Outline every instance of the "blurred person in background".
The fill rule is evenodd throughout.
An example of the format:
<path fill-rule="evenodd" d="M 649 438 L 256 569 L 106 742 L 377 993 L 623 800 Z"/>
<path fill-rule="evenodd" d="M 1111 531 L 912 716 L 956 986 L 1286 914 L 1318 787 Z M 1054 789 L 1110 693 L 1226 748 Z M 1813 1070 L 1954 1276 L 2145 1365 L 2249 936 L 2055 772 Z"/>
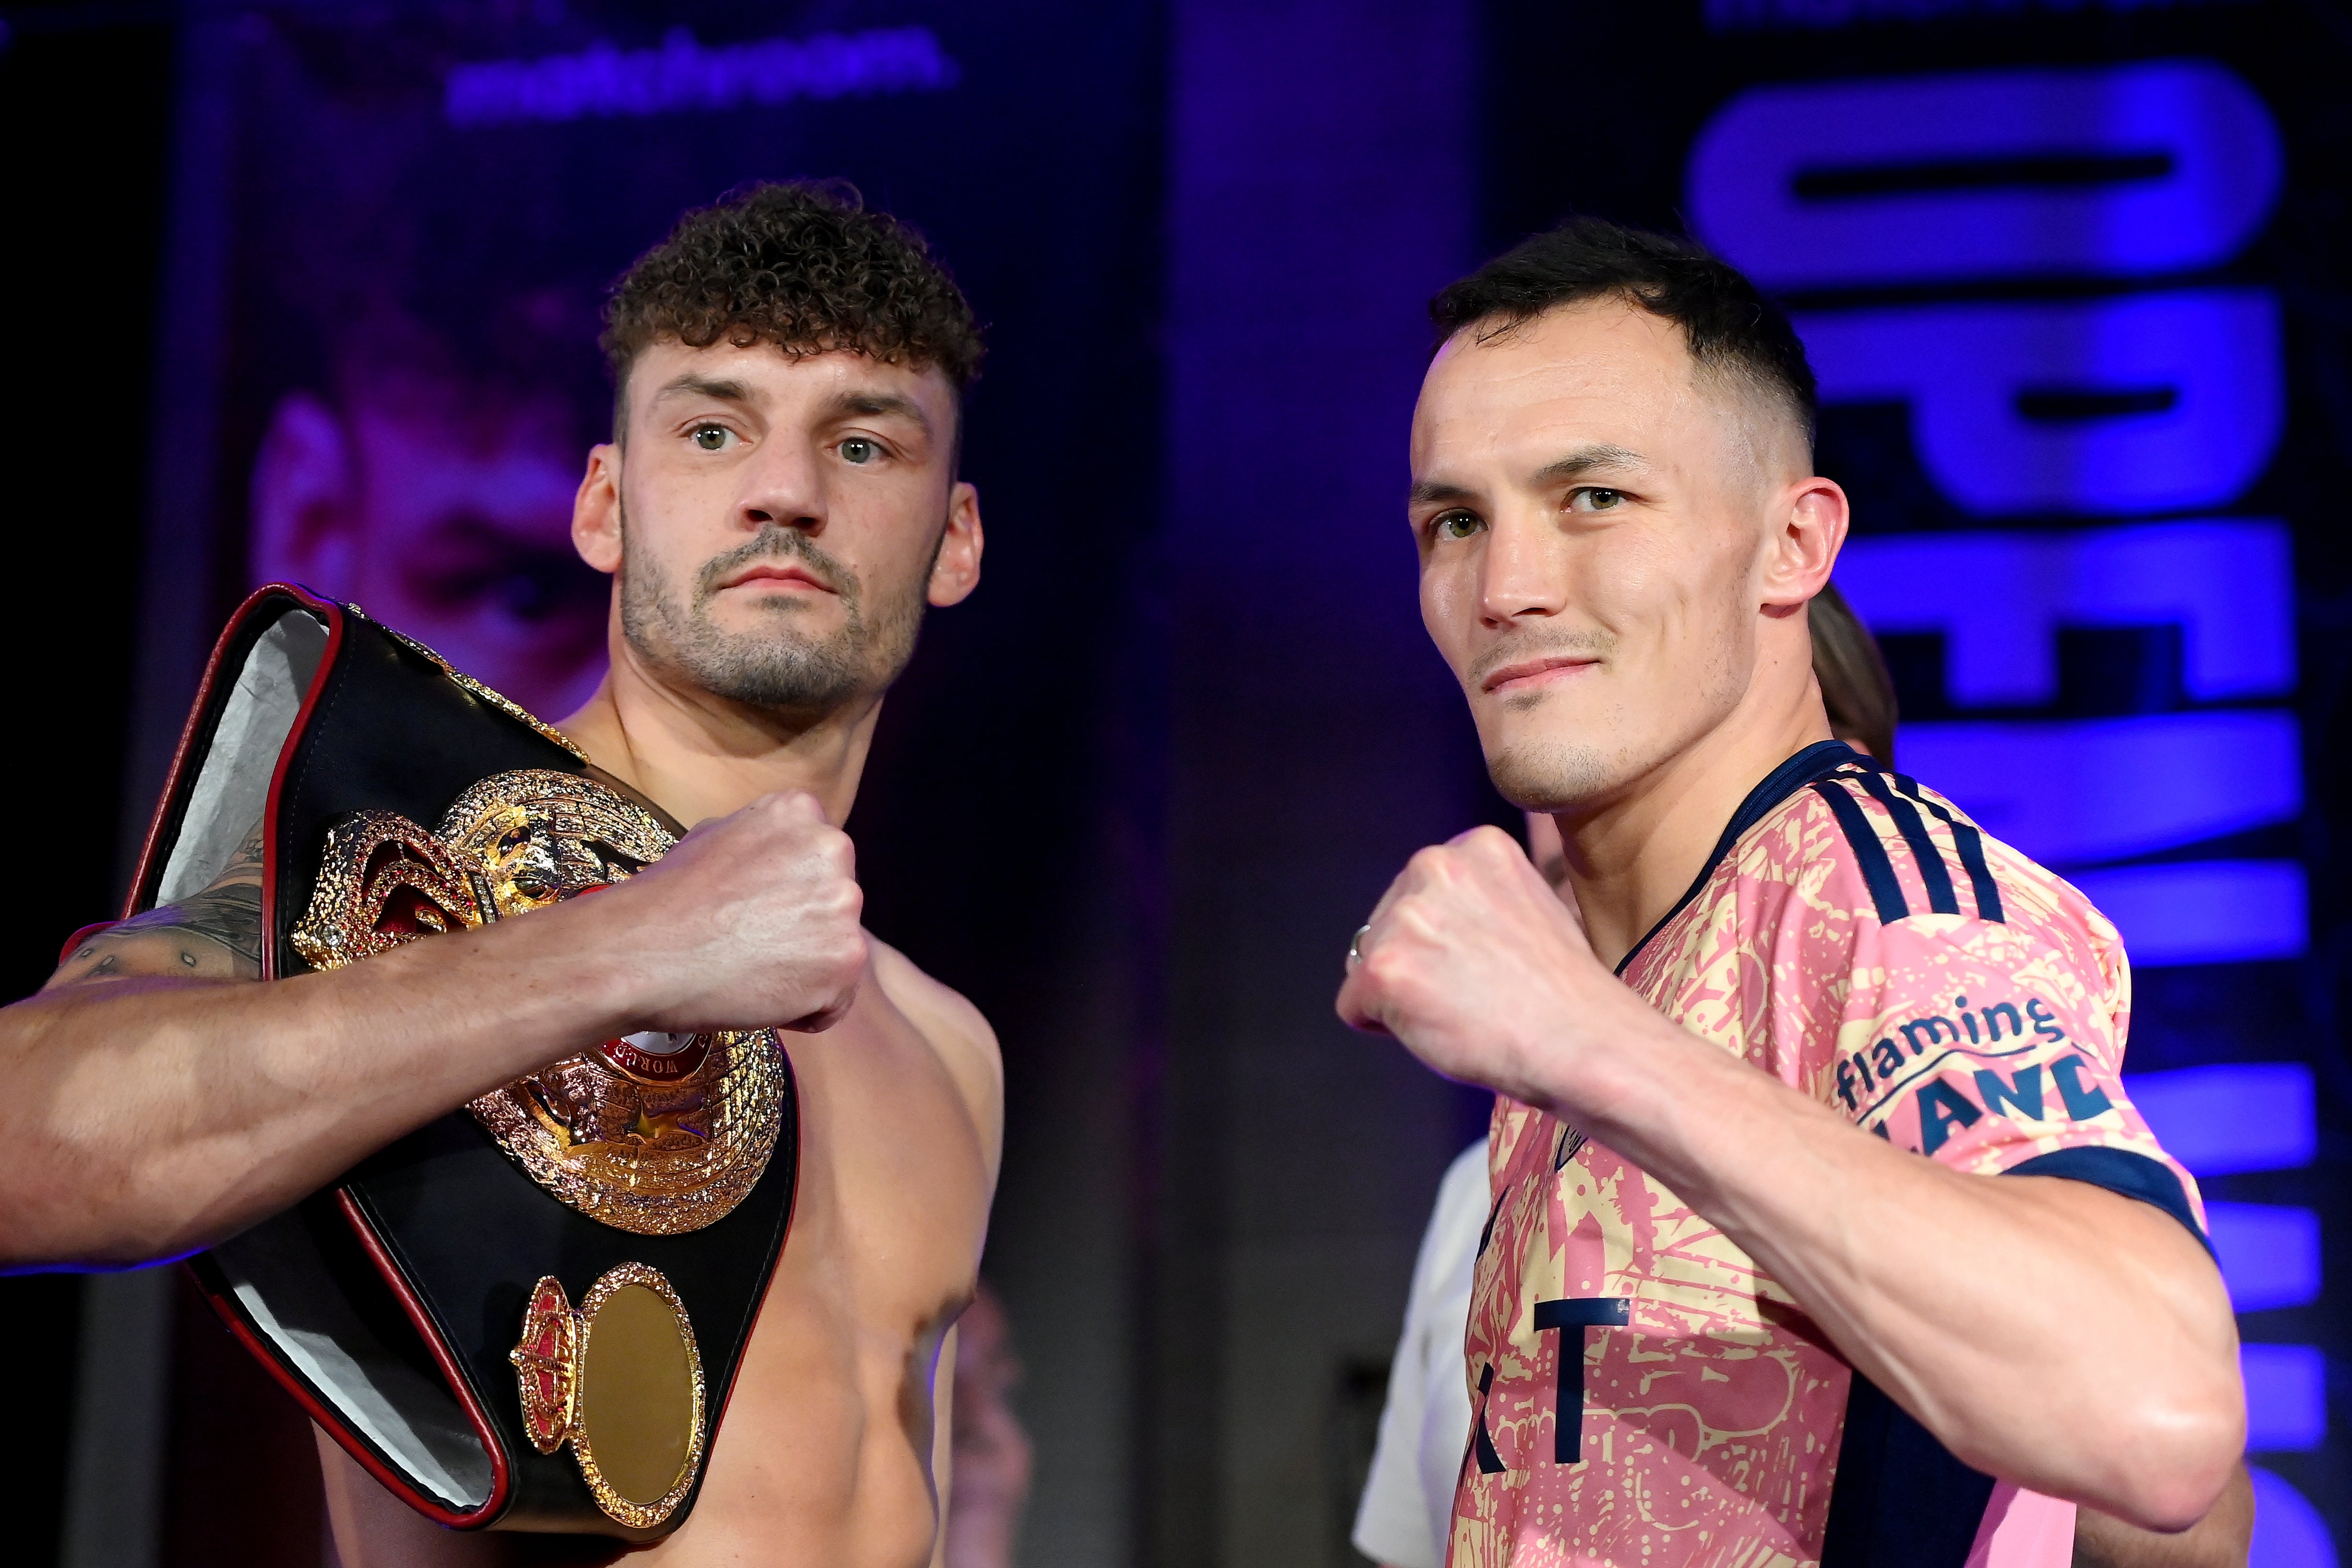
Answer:
<path fill-rule="evenodd" d="M 228 416 L 232 442 L 253 454 L 246 483 L 247 583 L 290 582 L 359 605 L 536 713 L 569 713 L 583 703 L 602 675 L 608 583 L 581 561 L 570 535 L 581 451 L 610 434 L 613 394 L 594 342 L 604 287 L 635 246 L 605 250 L 612 226 L 567 206 L 545 150 L 518 153 L 528 164 L 459 155 L 431 137 L 358 120 L 331 94 L 315 96 L 289 72 L 278 112 L 339 153 L 299 177 L 264 162 L 252 176 L 265 184 L 241 266 Z"/>
<path fill-rule="evenodd" d="M 332 375 L 320 386 L 289 390 L 274 406 L 252 472 L 248 573 L 253 583 L 290 582 L 362 606 L 535 712 L 569 712 L 583 701 L 602 674 L 604 582 L 581 564 L 570 541 L 572 492 L 577 489 L 578 412 L 570 388 L 446 353 L 443 331 L 409 317 L 388 315 L 337 333 Z M 534 305 L 555 305 L 552 292 L 503 302 L 527 321 Z"/>
<path fill-rule="evenodd" d="M 1034 1448 L 1012 1402 L 1023 1373 L 1002 1299 L 983 1279 L 971 1304 L 958 1321 L 953 1387 L 951 1479 L 944 1532 L 943 1568 L 1012 1568 L 1033 1474 Z"/>
<path fill-rule="evenodd" d="M 1356 1548 L 1383 1568 L 1443 1568 L 1456 1483 L 1468 1442 L 1472 1406 L 1462 1360 L 1478 1239 L 1490 1203 L 1486 1139 L 1465 1148 L 1445 1172 L 1416 1258 L 1374 1457 L 1351 1536 Z M 1807 605 L 1813 673 L 1833 735 L 1894 769 L 1898 708 L 1893 678 L 1871 634 L 1832 583 Z M 2176 1536 L 2141 1530 L 2091 1508 L 2077 1511 L 2074 1568 L 2240 1568 L 2246 1561 L 2252 1526 L 2252 1486 L 2242 1463 L 2224 1499 L 2192 1530 Z M 1549 886 L 1559 890 L 1568 879 L 1564 849 L 1557 824 L 1548 813 L 1528 812 L 1525 818 L 1528 858 Z"/>
<path fill-rule="evenodd" d="M 1559 826 L 1567 878 L 1550 888 L 1511 837 L 1486 826 L 1414 856 L 1351 942 L 1337 1010 L 1352 1026 L 1392 1035 L 1439 1072 L 1496 1089 L 1491 1209 L 1476 1259 L 1465 1356 L 1474 1404 L 1447 1551 L 1455 1568 L 1586 1562 L 1683 1568 L 1823 1559 L 1920 1567 L 2060 1568 L 2073 1560 L 2078 1502 L 2170 1534 L 2201 1521 L 2228 1489 L 2245 1434 L 2233 1320 L 2191 1182 L 2131 1107 L 2121 1078 L 2129 970 L 2113 925 L 2069 886 L 1976 827 L 1957 806 L 1834 739 L 1812 670 L 1806 607 L 1828 581 L 1849 523 L 1844 491 L 1813 468 L 1814 377 L 1788 321 L 1738 273 L 1685 242 L 1581 218 L 1537 237 L 1438 295 L 1439 338 L 1412 423 L 1410 505 L 1425 626 L 1463 685 L 1497 788 Z"/>

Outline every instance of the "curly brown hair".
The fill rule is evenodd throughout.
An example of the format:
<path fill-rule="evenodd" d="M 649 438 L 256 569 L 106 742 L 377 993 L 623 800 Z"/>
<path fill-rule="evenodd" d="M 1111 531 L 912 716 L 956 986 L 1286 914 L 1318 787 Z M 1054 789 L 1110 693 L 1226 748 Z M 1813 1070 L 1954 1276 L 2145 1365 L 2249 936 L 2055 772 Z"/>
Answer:
<path fill-rule="evenodd" d="M 634 361 L 656 341 L 672 338 L 697 349 L 725 340 L 739 348 L 767 341 L 793 357 L 846 349 L 885 363 L 939 368 L 961 395 L 976 381 L 984 352 L 980 327 L 965 297 L 919 232 L 888 215 L 866 209 L 857 190 L 845 182 L 796 181 L 750 184 L 683 216 L 667 238 L 644 255 L 618 279 L 608 295 L 600 341 L 621 397 Z"/>

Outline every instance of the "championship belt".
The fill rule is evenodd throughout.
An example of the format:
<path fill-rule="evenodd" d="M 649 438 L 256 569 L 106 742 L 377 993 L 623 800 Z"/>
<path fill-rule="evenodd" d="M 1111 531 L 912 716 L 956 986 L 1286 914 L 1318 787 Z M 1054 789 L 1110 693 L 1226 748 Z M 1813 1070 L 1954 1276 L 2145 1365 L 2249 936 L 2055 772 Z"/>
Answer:
<path fill-rule="evenodd" d="M 508 1084 L 391 1143 L 320 1193 L 190 1261 L 201 1286 L 229 1328 L 344 1449 L 403 1500 L 443 1525 L 657 1539 L 683 1522 L 790 1222 L 797 1173 L 797 1100 L 790 1061 L 775 1031 L 612 1040 Z M 585 757 L 561 734 L 356 608 L 273 585 L 241 605 L 214 652 L 133 885 L 131 913 L 184 898 L 209 884 L 260 821 L 264 979 L 337 968 L 435 933 L 512 919 L 625 879 L 666 851 L 682 830 L 654 809 L 589 773 Z"/>

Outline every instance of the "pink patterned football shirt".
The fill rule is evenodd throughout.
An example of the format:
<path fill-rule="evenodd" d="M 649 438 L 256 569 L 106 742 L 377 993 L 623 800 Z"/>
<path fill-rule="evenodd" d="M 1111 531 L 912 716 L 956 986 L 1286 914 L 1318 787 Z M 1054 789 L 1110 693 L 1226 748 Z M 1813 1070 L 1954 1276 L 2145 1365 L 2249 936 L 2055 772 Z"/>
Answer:
<path fill-rule="evenodd" d="M 1785 1289 L 1709 1222 L 1613 1151 L 1586 1141 L 1550 1115 L 1504 1099 L 1495 1108 L 1490 1166 L 1494 1207 L 1477 1264 L 1465 1352 L 1475 1419 L 1455 1500 L 1451 1568 L 2067 1568 L 2074 1509 L 1968 1470 L 1837 1355 Z M 1691 891 L 1621 966 L 1622 978 L 1664 1015 L 1897 1146 L 1972 1173 L 2040 1173 L 2089 1181 L 2160 1205 L 2202 1237 L 2196 1191 L 2126 1099 L 2119 1076 L 2130 1007 L 2128 969 L 2116 930 L 2075 889 L 1979 830 L 1945 799 L 1832 742 L 1794 756 L 1748 796 Z"/>

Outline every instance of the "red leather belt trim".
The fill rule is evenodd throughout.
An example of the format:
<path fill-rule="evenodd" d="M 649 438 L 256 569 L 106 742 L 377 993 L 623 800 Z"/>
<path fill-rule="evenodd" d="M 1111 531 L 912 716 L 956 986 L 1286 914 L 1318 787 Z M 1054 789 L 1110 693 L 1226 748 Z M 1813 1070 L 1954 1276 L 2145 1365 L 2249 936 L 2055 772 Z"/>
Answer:
<path fill-rule="evenodd" d="M 88 937 L 122 923 L 121 920 L 109 920 L 91 922 L 78 929 L 64 942 L 59 952 L 58 962 L 60 965 L 68 961 L 78 948 Z"/>
<path fill-rule="evenodd" d="M 249 613 L 267 597 L 291 596 L 301 607 L 336 612 L 329 616 L 331 633 L 339 634 L 341 616 L 336 607 L 293 585 L 274 583 L 255 591 L 235 611 L 211 652 L 159 798 L 166 807 L 158 811 L 144 839 L 126 899 L 125 918 L 142 912 L 152 876 L 160 871 L 157 862 L 160 841 L 168 833 L 176 837 L 184 813 L 168 808 L 178 800 L 184 781 L 193 786 L 194 779 L 187 778 L 195 736 L 211 706 L 211 696 L 231 640 L 244 630 Z"/>
<path fill-rule="evenodd" d="M 314 1394 L 306 1383 L 282 1364 L 276 1348 L 256 1332 L 228 1299 L 212 1294 L 198 1278 L 199 1291 L 229 1331 L 297 1403 L 310 1418 L 379 1482 L 438 1523 L 453 1528 L 478 1527 L 487 1518 L 486 1514 L 460 1515 L 413 1491 L 403 1477 L 385 1464 L 359 1436 L 349 1430 L 343 1416 Z"/>
<path fill-rule="evenodd" d="M 302 605 L 320 615 L 326 625 L 329 638 L 280 751 L 269 782 L 262 820 L 265 846 L 276 846 L 278 839 L 278 814 L 285 774 L 336 662 L 345 633 L 345 621 L 341 607 L 298 590 L 291 590 Z M 277 917 L 278 855 L 265 852 L 261 889 L 262 970 L 264 980 L 277 980 Z"/>
<path fill-rule="evenodd" d="M 454 1514 L 415 1493 L 404 1481 L 388 1482 L 397 1493 L 439 1521 L 458 1528 L 481 1528 L 504 1510 L 512 1484 L 508 1456 L 490 1421 L 441 1335 L 348 1189 L 337 1189 L 336 1200 L 346 1220 L 430 1352 L 449 1389 L 458 1400 L 490 1459 L 493 1474 L 491 1494 L 479 1510 L 465 1514 Z"/>

